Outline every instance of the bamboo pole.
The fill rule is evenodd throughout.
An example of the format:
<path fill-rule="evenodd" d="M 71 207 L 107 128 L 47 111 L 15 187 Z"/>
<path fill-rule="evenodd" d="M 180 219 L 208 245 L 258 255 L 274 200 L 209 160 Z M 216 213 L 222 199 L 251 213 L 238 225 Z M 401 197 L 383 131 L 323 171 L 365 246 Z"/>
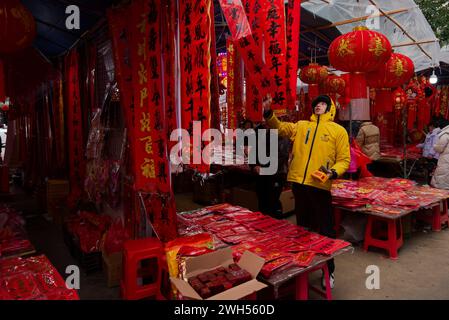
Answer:
<path fill-rule="evenodd" d="M 314 28 L 309 28 L 304 30 L 303 32 L 309 32 L 321 30 L 339 26 L 349 24 L 356 22 L 367 20 L 368 18 L 372 18 L 384 15 L 398 14 L 399 13 L 405 12 L 409 10 L 408 8 L 404 8 L 402 9 L 393 10 L 386 12 L 382 13 L 373 15 L 368 15 L 356 18 L 349 19 L 323 26 Z"/>

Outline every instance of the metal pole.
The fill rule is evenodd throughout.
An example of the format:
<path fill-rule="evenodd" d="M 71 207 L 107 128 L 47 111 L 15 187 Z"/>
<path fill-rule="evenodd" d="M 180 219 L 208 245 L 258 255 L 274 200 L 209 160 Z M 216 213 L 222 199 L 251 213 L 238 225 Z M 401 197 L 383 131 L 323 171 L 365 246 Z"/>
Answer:
<path fill-rule="evenodd" d="M 407 178 L 407 139 L 406 112 L 406 108 L 403 108 L 402 113 L 403 132 L 403 152 L 404 166 L 403 171 L 404 169 L 404 178 Z"/>
<path fill-rule="evenodd" d="M 352 124 L 352 102 L 350 102 L 349 105 L 349 119 L 350 121 L 349 126 L 349 130 L 350 142 L 352 142 L 353 135 Z"/>

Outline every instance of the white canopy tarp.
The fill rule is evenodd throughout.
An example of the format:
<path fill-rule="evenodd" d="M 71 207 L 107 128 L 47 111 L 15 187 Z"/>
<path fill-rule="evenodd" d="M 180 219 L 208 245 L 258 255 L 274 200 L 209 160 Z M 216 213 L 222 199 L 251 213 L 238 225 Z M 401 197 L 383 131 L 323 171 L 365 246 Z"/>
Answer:
<path fill-rule="evenodd" d="M 391 43 L 395 52 L 404 54 L 412 59 L 415 65 L 415 72 L 438 66 L 441 61 L 449 63 L 449 53 L 444 54 L 440 49 L 439 43 L 431 27 L 419 8 L 412 0 L 335 0 L 311 0 L 302 3 L 302 8 L 307 10 L 333 23 L 352 21 L 358 18 L 370 16 L 369 19 L 337 25 L 336 28 L 343 34 L 351 31 L 356 26 L 364 25 L 387 36 Z M 376 13 L 383 13 L 387 15 L 381 15 L 376 17 Z"/>

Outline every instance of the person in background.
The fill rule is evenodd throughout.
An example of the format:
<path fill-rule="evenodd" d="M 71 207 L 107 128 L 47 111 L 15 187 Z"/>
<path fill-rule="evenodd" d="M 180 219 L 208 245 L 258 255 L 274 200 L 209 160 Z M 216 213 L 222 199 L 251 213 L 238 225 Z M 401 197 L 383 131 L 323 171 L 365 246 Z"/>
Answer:
<path fill-rule="evenodd" d="M 357 144 L 361 147 L 362 151 L 372 160 L 377 160 L 381 157 L 380 148 L 380 129 L 371 122 L 367 121 L 362 123 L 358 132 L 356 139 Z"/>
<path fill-rule="evenodd" d="M 434 144 L 433 148 L 436 152 L 440 154 L 439 157 L 436 168 L 431 181 L 431 186 L 436 188 L 449 190 L 449 122 L 446 120 L 441 120 L 439 124 L 442 128 L 438 136 L 437 142 Z"/>
<path fill-rule="evenodd" d="M 423 149 L 422 155 L 426 162 L 426 166 L 430 174 L 434 170 L 438 163 L 439 153 L 435 151 L 434 146 L 438 139 L 438 135 L 441 131 L 438 121 L 435 119 L 429 123 L 428 128 L 428 132 L 425 139 L 424 143 L 418 144 L 417 147 Z"/>
<path fill-rule="evenodd" d="M 298 225 L 328 237 L 335 238 L 334 221 L 332 206 L 331 188 L 332 184 L 331 180 L 343 175 L 349 167 L 350 157 L 349 137 L 345 129 L 334 121 L 336 110 L 335 104 L 328 95 L 319 96 L 312 102 L 313 114 L 310 121 L 299 121 L 295 123 L 287 122 L 282 122 L 276 117 L 271 109 L 272 99 L 269 95 L 263 101 L 264 117 L 269 127 L 278 130 L 280 136 L 285 137 L 293 141 L 293 155 L 288 174 L 288 181 L 292 183 L 292 189 L 295 199 L 295 209 Z M 335 265 L 333 259 L 328 262 L 330 277 L 330 287 L 334 287 L 334 275 Z M 325 169 L 328 180 L 324 181 L 317 180 L 314 176 L 321 168 Z M 324 274 L 322 280 L 322 286 L 325 287 Z"/>
<path fill-rule="evenodd" d="M 256 153 L 257 164 L 251 165 L 252 171 L 257 175 L 256 182 L 256 192 L 258 200 L 258 208 L 260 212 L 276 218 L 282 218 L 282 205 L 280 201 L 280 196 L 286 181 L 286 177 L 288 169 L 289 152 L 290 144 L 288 139 L 278 136 L 278 168 L 276 174 L 272 175 L 260 175 L 260 168 L 265 166 L 260 164 L 257 153 L 257 147 L 252 151 Z M 260 130 L 269 130 L 265 123 L 260 123 L 255 127 L 256 137 L 256 145 L 259 146 Z M 266 143 L 267 157 L 271 152 L 271 147 L 268 139 L 267 138 Z"/>

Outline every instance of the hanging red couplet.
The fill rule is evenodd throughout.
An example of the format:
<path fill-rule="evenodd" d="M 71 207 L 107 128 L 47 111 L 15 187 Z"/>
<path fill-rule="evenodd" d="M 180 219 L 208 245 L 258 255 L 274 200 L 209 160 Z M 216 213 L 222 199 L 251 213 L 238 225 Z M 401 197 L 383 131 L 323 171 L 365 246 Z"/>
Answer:
<path fill-rule="evenodd" d="M 220 4 L 234 40 L 245 64 L 247 77 L 247 81 L 252 81 L 258 83 L 258 87 L 252 86 L 247 88 L 246 117 L 251 120 L 256 121 L 262 120 L 262 97 L 269 93 L 272 94 L 276 89 L 271 80 L 271 73 L 268 67 L 263 61 L 260 48 L 257 44 L 251 33 L 240 31 L 243 29 L 250 28 L 244 9 L 240 0 L 220 0 Z M 253 77 L 253 79 L 249 80 L 248 77 Z M 250 101 L 251 94 L 253 95 Z M 259 0 L 256 2 L 260 4 Z"/>
<path fill-rule="evenodd" d="M 163 76 L 164 80 L 164 103 L 166 130 L 166 135 L 169 147 L 169 152 L 171 147 L 176 143 L 174 142 L 170 142 L 171 133 L 178 128 L 176 107 L 175 76 L 175 46 L 176 34 L 175 30 L 176 24 L 176 11 L 175 2 L 170 0 L 164 0 L 162 8 L 162 45 L 164 68 Z"/>
<path fill-rule="evenodd" d="M 204 133 L 210 126 L 210 103 L 211 97 L 210 84 L 211 80 L 210 69 L 210 63 L 211 59 L 210 48 L 211 35 L 210 34 L 212 22 L 210 12 L 211 0 L 187 0 L 180 3 L 180 13 L 181 21 L 180 26 L 181 78 L 181 96 L 182 118 L 182 128 L 187 129 L 193 139 L 193 163 L 192 167 L 202 173 L 209 173 L 209 165 L 203 163 L 202 154 L 202 150 L 205 146 L 201 139 Z M 194 132 L 194 121 L 202 126 L 200 132 Z"/>
<path fill-rule="evenodd" d="M 253 60 L 254 55 L 262 56 L 263 29 L 264 23 L 263 17 L 266 10 L 261 5 L 261 0 L 244 0 L 245 12 L 248 18 L 250 24 L 252 37 L 255 45 L 252 47 L 247 60 Z M 247 72 L 246 81 L 246 117 L 251 120 L 256 121 L 260 121 L 262 117 L 261 105 L 262 101 L 262 93 L 260 90 L 260 77 L 255 77 L 254 74 Z"/>
<path fill-rule="evenodd" d="M 297 80 L 298 58 L 299 52 L 300 22 L 301 0 L 289 0 L 288 5 L 287 28 L 287 38 L 286 36 L 287 52 L 286 79 L 288 81 L 286 90 L 287 100 L 287 109 L 291 110 L 295 110 Z"/>
<path fill-rule="evenodd" d="M 111 34 L 115 66 L 115 75 L 120 91 L 120 97 L 127 130 L 127 134 L 130 147 L 129 158 L 129 165 L 134 168 L 134 163 L 133 159 L 134 153 L 134 138 L 135 122 L 134 106 L 132 74 L 132 67 L 130 47 L 131 47 L 132 27 L 131 22 L 131 7 L 127 6 L 109 10 L 107 14 L 110 32 Z"/>
<path fill-rule="evenodd" d="M 82 125 L 82 114 L 81 110 L 80 99 L 78 53 L 73 49 L 67 56 L 65 61 L 66 69 L 66 86 L 67 90 L 66 94 L 67 102 L 67 117 L 68 137 L 69 159 L 69 171 L 70 193 L 70 205 L 73 206 L 82 194 L 85 170 L 84 153 L 84 143 Z"/>
<path fill-rule="evenodd" d="M 233 41 L 229 37 L 227 40 L 227 113 L 228 117 L 227 121 L 228 125 L 227 127 L 231 129 L 236 129 L 238 126 L 238 113 L 239 111 L 237 107 L 238 101 L 237 96 L 240 92 L 238 87 L 240 86 L 236 81 L 240 66 L 238 62 L 240 59 L 237 52 Z"/>
<path fill-rule="evenodd" d="M 275 90 L 273 94 L 273 102 L 272 109 L 282 113 L 286 111 L 286 89 L 289 78 L 285 78 L 286 72 L 286 56 L 287 52 L 286 45 L 286 38 L 285 17 L 284 0 L 264 0 L 263 6 L 267 8 L 267 12 L 264 21 L 265 21 L 264 28 L 265 50 L 266 62 L 269 67 L 274 84 Z"/>

